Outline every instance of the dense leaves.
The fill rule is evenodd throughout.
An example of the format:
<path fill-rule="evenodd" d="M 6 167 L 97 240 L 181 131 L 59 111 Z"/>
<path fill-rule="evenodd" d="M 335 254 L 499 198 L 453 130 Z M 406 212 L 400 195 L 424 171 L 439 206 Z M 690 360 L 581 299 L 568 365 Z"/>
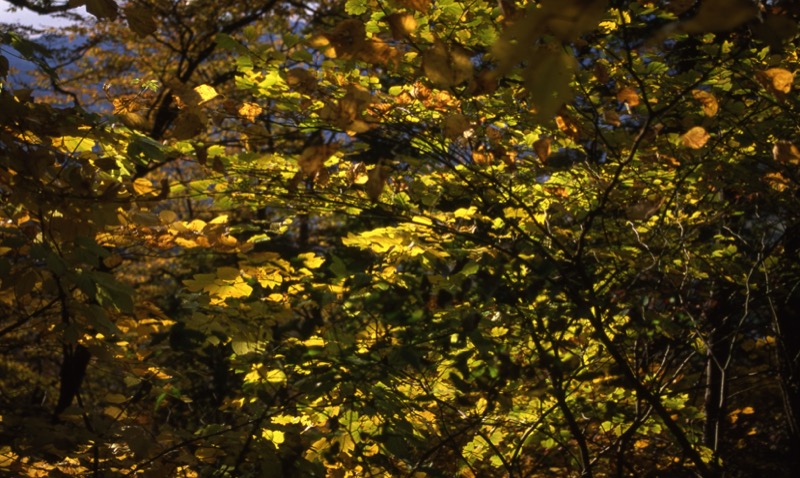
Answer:
<path fill-rule="evenodd" d="M 796 7 L 780 2 L 717 0 L 690 2 L 349 0 L 345 2 L 142 2 L 85 2 L 96 23 L 74 27 L 83 40 L 54 56 L 10 28 L 3 38 L 0 60 L 17 53 L 40 66 L 40 83 L 25 85 L 0 61 L 0 215 L 0 342 L 2 349 L 0 471 L 17 476 L 717 476 L 790 475 L 800 435 L 798 249 L 796 51 Z M 47 11 L 53 4 L 18 3 Z"/>

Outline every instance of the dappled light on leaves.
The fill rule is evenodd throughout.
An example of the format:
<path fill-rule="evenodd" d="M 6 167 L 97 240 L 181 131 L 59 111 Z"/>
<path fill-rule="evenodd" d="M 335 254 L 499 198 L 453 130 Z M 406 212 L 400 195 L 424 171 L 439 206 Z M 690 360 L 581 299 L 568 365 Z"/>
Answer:
<path fill-rule="evenodd" d="M 84 2 L 97 22 L 70 29 L 76 41 L 55 52 L 14 30 L 0 37 L 0 344 L 8 352 L 0 365 L 2 417 L 0 475 L 6 476 L 473 476 L 761 476 L 791 478 L 800 412 L 798 369 L 800 166 L 793 82 L 797 59 L 796 8 L 785 2 L 754 4 L 729 0 L 611 3 L 604 1 L 337 0 L 321 2 L 93 2 Z M 35 69 L 22 76 L 11 47 Z"/>

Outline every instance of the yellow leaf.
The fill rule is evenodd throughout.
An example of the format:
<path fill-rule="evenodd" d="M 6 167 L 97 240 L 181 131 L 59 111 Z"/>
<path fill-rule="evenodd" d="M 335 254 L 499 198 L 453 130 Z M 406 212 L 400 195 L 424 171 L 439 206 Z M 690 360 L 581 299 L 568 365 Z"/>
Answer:
<path fill-rule="evenodd" d="M 172 211 L 168 210 L 164 210 L 159 213 L 159 218 L 163 224 L 171 224 L 176 221 L 177 221 L 178 217 L 176 213 Z"/>
<path fill-rule="evenodd" d="M 415 223 L 423 225 L 432 225 L 432 221 L 428 218 L 423 216 L 415 216 L 411 219 L 413 223 Z"/>
<path fill-rule="evenodd" d="M 155 188 L 151 180 L 144 178 L 138 178 L 133 182 L 133 187 L 135 192 L 140 195 L 144 195 L 154 192 Z"/>
<path fill-rule="evenodd" d="M 201 104 L 215 98 L 219 95 L 212 86 L 203 84 L 198 86 L 193 89 L 199 95 L 200 99 L 199 103 Z"/>
<path fill-rule="evenodd" d="M 266 380 L 271 383 L 284 383 L 286 380 L 286 376 L 284 372 L 276 369 L 268 371 L 265 377 Z"/>
<path fill-rule="evenodd" d="M 285 438 L 284 432 L 280 431 L 272 430 L 262 430 L 262 437 L 272 442 L 276 445 L 278 445 L 284 442 Z"/>
<path fill-rule="evenodd" d="M 255 122 L 256 118 L 260 115 L 263 110 L 259 105 L 254 103 L 246 102 L 238 109 L 238 114 L 247 119 L 251 122 Z"/>
<path fill-rule="evenodd" d="M 298 254 L 298 258 L 302 260 L 305 266 L 309 269 L 314 269 L 318 268 L 325 262 L 325 258 L 318 256 L 312 252 L 307 253 Z"/>
<path fill-rule="evenodd" d="M 324 339 L 318 336 L 313 336 L 307 340 L 303 341 L 304 346 L 309 347 L 324 347 L 325 345 Z"/>
<path fill-rule="evenodd" d="M 749 407 L 744 407 L 741 411 L 741 413 L 747 415 L 755 413 L 753 408 L 748 406 Z"/>
<path fill-rule="evenodd" d="M 693 149 L 700 149 L 707 143 L 710 138 L 710 136 L 705 129 L 699 126 L 695 126 L 688 131 L 680 138 L 683 146 Z"/>

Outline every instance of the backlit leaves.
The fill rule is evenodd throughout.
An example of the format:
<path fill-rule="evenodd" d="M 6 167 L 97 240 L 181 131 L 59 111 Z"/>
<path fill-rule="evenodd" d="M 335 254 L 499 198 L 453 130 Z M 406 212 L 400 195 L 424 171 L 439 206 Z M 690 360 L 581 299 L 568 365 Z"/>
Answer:
<path fill-rule="evenodd" d="M 692 149 L 700 149 L 707 143 L 710 138 L 710 135 L 703 127 L 697 126 L 690 129 L 684 134 L 681 137 L 681 142 L 683 146 Z"/>
<path fill-rule="evenodd" d="M 785 99 L 787 94 L 791 91 L 794 80 L 794 73 L 782 68 L 771 68 L 764 71 L 760 71 L 756 73 L 756 79 L 766 90 L 777 98 L 781 100 Z"/>
<path fill-rule="evenodd" d="M 457 85 L 471 78 L 473 73 L 473 65 L 468 52 L 459 45 L 446 45 L 443 41 L 437 40 L 422 54 L 422 64 L 425 75 L 436 85 L 440 87 L 449 87 Z"/>
<path fill-rule="evenodd" d="M 693 98 L 699 102 L 702 106 L 704 114 L 709 117 L 714 117 L 717 113 L 719 108 L 718 103 L 716 99 L 712 93 L 703 90 L 699 90 L 695 89 L 697 90 L 692 90 L 692 94 Z"/>

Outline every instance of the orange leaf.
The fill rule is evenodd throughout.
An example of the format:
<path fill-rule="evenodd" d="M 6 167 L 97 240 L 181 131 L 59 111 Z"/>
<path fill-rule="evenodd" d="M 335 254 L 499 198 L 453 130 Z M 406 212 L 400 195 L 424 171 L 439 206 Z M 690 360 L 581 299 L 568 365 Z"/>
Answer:
<path fill-rule="evenodd" d="M 774 95 L 779 99 L 784 99 L 786 94 L 790 93 L 794 79 L 794 74 L 787 70 L 780 68 L 772 68 L 767 70 L 756 73 L 756 79 L 766 90 Z"/>
<path fill-rule="evenodd" d="M 692 91 L 692 95 L 697 101 L 701 103 L 705 116 L 712 117 L 716 115 L 718 111 L 718 103 L 714 95 L 706 91 L 696 89 Z"/>
<path fill-rule="evenodd" d="M 539 159 L 542 163 L 546 162 L 547 158 L 549 157 L 551 150 L 551 139 L 546 137 L 541 138 L 534 142 L 533 146 L 535 153 Z"/>
<path fill-rule="evenodd" d="M 639 96 L 635 89 L 629 87 L 625 87 L 618 92 L 616 96 L 618 101 L 625 103 L 627 103 L 629 107 L 634 107 L 640 104 Z"/>
<path fill-rule="evenodd" d="M 683 145 L 691 149 L 700 149 L 705 145 L 710 138 L 710 136 L 704 128 L 697 126 L 692 128 L 681 137 L 681 141 Z"/>

